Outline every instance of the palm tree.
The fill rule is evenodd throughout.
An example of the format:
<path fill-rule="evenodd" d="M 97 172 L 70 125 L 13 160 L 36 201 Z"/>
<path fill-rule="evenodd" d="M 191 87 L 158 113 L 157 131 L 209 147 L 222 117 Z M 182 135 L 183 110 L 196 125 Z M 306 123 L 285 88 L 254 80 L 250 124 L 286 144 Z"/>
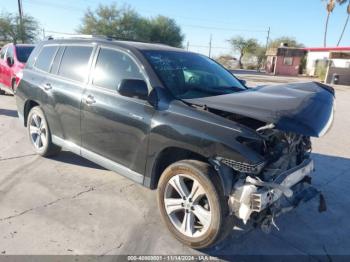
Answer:
<path fill-rule="evenodd" d="M 337 44 L 337 46 L 339 46 L 341 41 L 343 37 L 349 21 L 350 17 L 350 0 L 349 1 L 347 8 L 347 13 L 348 15 L 342 31 L 341 35 Z M 345 3 L 348 1 L 346 0 L 340 0 L 338 1 L 340 5 Z"/>
<path fill-rule="evenodd" d="M 324 36 L 324 47 L 328 46 L 327 45 L 327 40 L 328 26 L 330 15 L 333 11 L 335 7 L 335 0 L 328 0 L 326 7 L 327 12 L 327 16 L 326 20 Z"/>

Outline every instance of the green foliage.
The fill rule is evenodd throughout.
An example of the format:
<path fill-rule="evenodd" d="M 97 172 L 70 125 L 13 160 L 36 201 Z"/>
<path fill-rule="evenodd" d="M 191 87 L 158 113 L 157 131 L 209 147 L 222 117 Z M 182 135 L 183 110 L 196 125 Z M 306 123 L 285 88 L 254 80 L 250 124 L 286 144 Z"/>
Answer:
<path fill-rule="evenodd" d="M 266 48 L 260 45 L 259 46 L 256 50 L 255 54 L 254 55 L 256 56 L 257 60 L 257 69 L 261 69 L 263 66 L 266 60 Z"/>
<path fill-rule="evenodd" d="M 150 28 L 149 41 L 152 42 L 161 43 L 170 45 L 178 47 L 182 47 L 182 42 L 184 37 L 182 33 L 181 32 L 181 28 L 176 24 L 175 20 L 169 18 L 164 16 L 159 16 L 155 18 L 150 20 L 149 24 Z"/>
<path fill-rule="evenodd" d="M 26 14 L 23 18 L 23 29 L 21 29 L 19 16 L 11 13 L 4 12 L 0 14 L 0 37 L 6 42 L 12 42 L 16 43 L 20 40 L 26 43 L 31 43 L 35 41 L 39 32 L 39 25 L 37 21 L 32 17 Z"/>
<path fill-rule="evenodd" d="M 295 38 L 286 36 L 284 36 L 275 39 L 269 43 L 268 47 L 271 48 L 275 48 L 280 47 L 281 43 L 287 44 L 289 48 L 290 47 L 301 48 L 305 46 L 301 43 L 297 42 Z"/>
<path fill-rule="evenodd" d="M 317 75 L 321 81 L 325 81 L 329 61 L 327 60 L 317 60 L 316 62 L 315 75 Z"/>
<path fill-rule="evenodd" d="M 173 19 L 161 16 L 151 19 L 144 18 L 128 6 L 123 6 L 118 8 L 116 4 L 109 5 L 101 5 L 95 10 L 88 9 L 83 17 L 81 26 L 79 27 L 78 32 L 84 34 L 89 34 L 104 35 L 123 40 L 129 40 L 161 43 L 179 47 L 181 46 L 184 37 L 180 28 Z"/>

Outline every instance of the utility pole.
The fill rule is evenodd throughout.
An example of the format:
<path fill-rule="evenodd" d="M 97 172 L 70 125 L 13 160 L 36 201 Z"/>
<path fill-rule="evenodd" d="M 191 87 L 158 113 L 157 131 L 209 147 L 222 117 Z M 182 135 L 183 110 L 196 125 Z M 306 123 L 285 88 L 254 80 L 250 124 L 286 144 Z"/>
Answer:
<path fill-rule="evenodd" d="M 269 26 L 267 33 L 266 47 L 266 51 L 268 48 L 268 46 L 270 38 L 270 33 L 271 29 Z"/>
<path fill-rule="evenodd" d="M 46 38 L 45 33 L 45 28 L 42 28 L 43 41 L 44 39 L 45 41 L 45 36 Z"/>
<path fill-rule="evenodd" d="M 187 47 L 186 48 L 188 52 L 189 50 L 190 42 L 188 40 L 187 43 Z"/>
<path fill-rule="evenodd" d="M 209 48 L 209 58 L 211 58 L 211 54 L 212 44 L 212 34 L 210 35 Z"/>
<path fill-rule="evenodd" d="M 24 39 L 24 35 L 23 20 L 23 15 L 22 0 L 18 0 L 18 9 L 19 13 L 20 25 L 20 33 L 22 42 L 23 44 L 25 40 Z"/>

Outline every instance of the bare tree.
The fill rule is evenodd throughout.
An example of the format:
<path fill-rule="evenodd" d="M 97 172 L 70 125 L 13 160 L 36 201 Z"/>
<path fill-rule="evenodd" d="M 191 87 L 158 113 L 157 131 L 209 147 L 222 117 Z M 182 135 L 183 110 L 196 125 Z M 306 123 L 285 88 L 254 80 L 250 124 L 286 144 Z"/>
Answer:
<path fill-rule="evenodd" d="M 238 60 L 240 68 L 243 69 L 243 67 L 242 60 L 245 55 L 250 54 L 254 54 L 259 47 L 259 44 L 257 40 L 252 38 L 248 39 L 246 39 L 240 36 L 237 36 L 233 38 L 227 41 L 229 41 L 229 42 L 232 46 L 234 50 L 239 52 L 240 53 L 239 60 Z"/>

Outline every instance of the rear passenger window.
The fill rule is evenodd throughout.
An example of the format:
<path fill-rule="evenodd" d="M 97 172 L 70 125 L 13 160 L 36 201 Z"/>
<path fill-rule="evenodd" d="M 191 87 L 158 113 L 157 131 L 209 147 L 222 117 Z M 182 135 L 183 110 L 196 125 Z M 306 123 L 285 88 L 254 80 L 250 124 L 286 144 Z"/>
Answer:
<path fill-rule="evenodd" d="M 83 82 L 88 73 L 88 65 L 93 48 L 92 47 L 76 46 L 66 46 L 61 62 L 59 70 L 58 75 L 74 80 Z"/>
<path fill-rule="evenodd" d="M 8 57 L 13 58 L 14 58 L 14 50 L 13 46 L 9 46 L 6 54 L 6 58 L 10 58 Z"/>
<path fill-rule="evenodd" d="M 50 72 L 53 74 L 57 74 L 59 67 L 61 59 L 63 53 L 65 48 L 64 47 L 60 47 L 57 53 L 56 54 L 55 58 L 54 58 Z"/>
<path fill-rule="evenodd" d="M 58 48 L 58 46 L 45 46 L 41 51 L 35 63 L 35 67 L 46 72 L 49 72 L 52 60 L 53 60 L 54 55 L 55 55 Z"/>
<path fill-rule="evenodd" d="M 139 68 L 131 58 L 125 53 L 114 50 L 109 49 L 101 48 L 98 56 L 92 80 L 94 85 L 105 88 L 113 90 L 117 90 L 118 86 L 123 79 L 144 79 L 141 73 Z"/>

